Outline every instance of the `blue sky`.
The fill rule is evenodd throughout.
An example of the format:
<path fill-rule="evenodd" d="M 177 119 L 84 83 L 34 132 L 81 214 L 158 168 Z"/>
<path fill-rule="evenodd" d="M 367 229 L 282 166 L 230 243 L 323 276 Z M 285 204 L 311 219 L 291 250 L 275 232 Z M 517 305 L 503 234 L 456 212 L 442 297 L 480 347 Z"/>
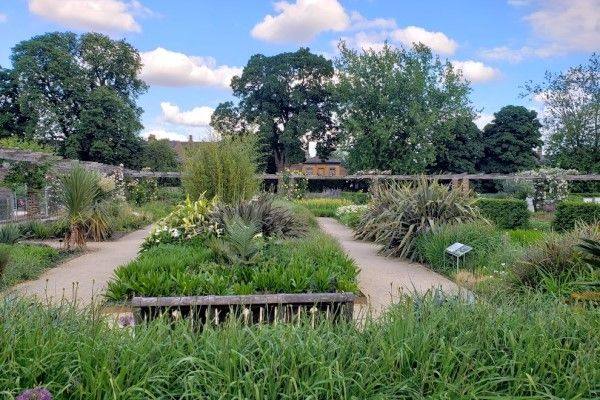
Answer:
<path fill-rule="evenodd" d="M 164 137 L 185 139 L 191 133 L 197 140 L 206 135 L 211 112 L 220 102 L 232 98 L 226 83 L 239 72 L 252 54 L 261 53 L 270 55 L 308 45 L 314 52 L 331 57 L 336 55 L 335 43 L 342 37 L 352 46 L 375 49 L 387 40 L 394 45 L 409 45 L 415 41 L 421 41 L 433 48 L 440 57 L 453 61 L 472 82 L 474 106 L 483 111 L 478 124 L 489 120 L 492 113 L 507 104 L 520 104 L 540 109 L 541 105 L 519 96 L 519 86 L 528 80 L 541 80 L 545 70 L 559 71 L 584 62 L 592 52 L 600 50 L 600 0 L 291 0 L 285 1 L 247 0 L 0 0 L 0 65 L 9 66 L 10 49 L 20 41 L 45 32 L 71 30 L 76 32 L 101 31 L 115 38 L 124 38 L 141 51 L 144 63 L 143 77 L 150 85 L 150 90 L 139 100 L 144 112 L 145 135 L 152 133 Z"/>

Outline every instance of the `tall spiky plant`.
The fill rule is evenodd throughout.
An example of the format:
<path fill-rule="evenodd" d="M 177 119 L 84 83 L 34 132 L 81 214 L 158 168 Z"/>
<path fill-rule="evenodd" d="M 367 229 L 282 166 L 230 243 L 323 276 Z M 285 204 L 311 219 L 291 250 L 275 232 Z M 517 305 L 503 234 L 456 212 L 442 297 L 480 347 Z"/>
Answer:
<path fill-rule="evenodd" d="M 60 183 L 60 200 L 66 211 L 69 229 L 65 236 L 65 243 L 68 249 L 73 244 L 79 247 L 85 246 L 89 220 L 92 215 L 95 205 L 100 195 L 99 179 L 99 175 L 93 171 L 89 171 L 79 165 L 77 165 L 61 178 Z"/>
<path fill-rule="evenodd" d="M 415 241 L 420 234 L 427 232 L 439 225 L 447 223 L 472 221 L 479 218 L 479 214 L 474 204 L 474 197 L 472 193 L 458 188 L 451 188 L 436 181 L 429 181 L 424 176 L 413 184 L 402 184 L 395 182 L 376 186 L 373 191 L 372 200 L 367 211 L 363 216 L 356 229 L 356 238 L 374 241 L 383 245 L 381 252 L 386 255 L 404 257 L 412 259 L 416 256 L 415 251 Z"/>

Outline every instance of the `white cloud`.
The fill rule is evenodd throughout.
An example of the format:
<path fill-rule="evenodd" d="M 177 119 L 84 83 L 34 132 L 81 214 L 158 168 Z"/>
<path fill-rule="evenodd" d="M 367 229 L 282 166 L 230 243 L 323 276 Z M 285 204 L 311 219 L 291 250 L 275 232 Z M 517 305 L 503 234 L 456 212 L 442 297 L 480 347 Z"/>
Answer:
<path fill-rule="evenodd" d="M 338 0 L 296 0 L 295 4 L 284 1 L 277 2 L 273 5 L 278 15 L 268 15 L 251 30 L 252 37 L 269 42 L 277 42 L 308 43 L 321 32 L 330 30 L 337 31 L 342 31 L 348 28 L 350 23 L 350 18 Z"/>
<path fill-rule="evenodd" d="M 510 4 L 515 6 L 526 5 L 536 6 L 536 10 L 524 18 L 531 26 L 534 34 L 534 38 L 538 44 L 534 46 L 525 46 L 518 48 L 511 48 L 504 46 L 484 50 L 480 53 L 488 59 L 499 60 L 505 60 L 511 62 L 519 62 L 527 58 L 536 57 L 544 58 L 578 51 L 587 52 L 600 51 L 600 4 L 598 0 L 511 0 Z"/>
<path fill-rule="evenodd" d="M 134 32 L 141 32 L 141 27 L 135 19 L 135 15 L 152 13 L 136 0 L 129 2 L 118 0 L 29 0 L 29 11 L 41 17 L 60 24 L 69 28 L 107 32 L 119 32 L 123 31 Z"/>
<path fill-rule="evenodd" d="M 428 31 L 420 27 L 414 26 L 409 26 L 404 28 L 398 29 L 391 32 L 391 38 L 408 46 L 411 46 L 416 43 L 421 43 L 431 48 L 435 52 L 443 54 L 453 54 L 458 46 L 456 42 L 448 37 L 443 32 L 436 32 Z"/>
<path fill-rule="evenodd" d="M 189 111 L 181 111 L 178 106 L 167 102 L 161 102 L 162 115 L 166 121 L 174 124 L 199 127 L 209 127 L 211 117 L 214 110 L 213 108 L 205 106 L 200 107 L 196 107 Z"/>
<path fill-rule="evenodd" d="M 470 60 L 462 61 L 453 60 L 452 65 L 457 69 L 461 71 L 464 78 L 474 83 L 484 82 L 498 78 L 500 75 L 500 71 L 496 69 L 486 65 L 482 62 Z"/>
<path fill-rule="evenodd" d="M 141 136 L 145 139 L 152 135 L 157 139 L 164 139 L 180 141 L 187 141 L 188 137 L 185 133 L 181 133 L 167 130 L 160 128 L 151 128 L 142 132 Z"/>
<path fill-rule="evenodd" d="M 358 12 L 355 11 L 351 13 L 350 20 L 351 22 L 350 29 L 355 30 L 385 29 L 396 29 L 396 23 L 394 19 L 377 18 L 371 19 L 366 18 Z"/>
<path fill-rule="evenodd" d="M 343 40 L 348 46 L 366 50 L 380 51 L 384 47 L 387 36 L 387 32 L 367 32 L 361 31 L 356 33 L 350 37 L 343 37 L 339 39 Z M 331 43 L 335 47 L 339 44 L 336 40 Z"/>
<path fill-rule="evenodd" d="M 0 23 L 3 23 L 7 21 L 8 19 L 7 15 L 2 13 L 0 13 Z"/>
<path fill-rule="evenodd" d="M 477 125 L 479 129 L 483 129 L 487 124 L 491 123 L 494 118 L 494 114 L 481 113 L 474 121 L 476 125 Z"/>
<path fill-rule="evenodd" d="M 147 83 L 156 85 L 167 86 L 213 86 L 229 88 L 232 77 L 241 74 L 242 69 L 238 67 L 232 67 L 225 65 L 217 66 L 215 60 L 210 57 L 205 57 L 191 56 L 159 47 L 154 50 L 141 53 L 143 66 L 141 76 Z"/>

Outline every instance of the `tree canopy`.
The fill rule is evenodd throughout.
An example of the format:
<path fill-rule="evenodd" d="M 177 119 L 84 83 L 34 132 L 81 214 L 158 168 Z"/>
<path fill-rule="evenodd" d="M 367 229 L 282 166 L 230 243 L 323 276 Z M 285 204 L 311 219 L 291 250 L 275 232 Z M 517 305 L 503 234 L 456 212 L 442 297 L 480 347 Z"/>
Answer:
<path fill-rule="evenodd" d="M 547 72 L 543 83 L 536 84 L 530 81 L 525 87 L 527 95 L 531 95 L 542 102 L 544 106 L 543 120 L 544 128 L 548 133 L 548 138 L 546 150 L 550 163 L 562 168 L 572 168 L 584 172 L 600 172 L 600 55 L 594 53 L 586 64 L 573 67 L 562 73 L 555 73 Z"/>
<path fill-rule="evenodd" d="M 448 135 L 441 139 L 436 149 L 436 160 L 428 169 L 429 172 L 437 173 L 442 172 L 465 173 L 473 173 L 477 172 L 477 165 L 483 155 L 484 145 L 481 131 L 469 116 L 462 116 L 448 122 L 448 126 L 444 130 Z"/>
<path fill-rule="evenodd" d="M 504 107 L 499 111 L 495 113 L 493 121 L 484 128 L 483 134 L 484 154 L 479 166 L 480 170 L 490 173 L 511 173 L 534 168 L 540 162 L 536 149 L 542 146 L 540 129 L 541 125 L 537 118 L 537 113 L 522 106 L 509 105 Z"/>
<path fill-rule="evenodd" d="M 267 156 L 266 165 L 269 172 L 282 170 L 290 163 L 303 161 L 308 140 L 317 141 L 321 156 L 326 156 L 332 150 L 336 132 L 332 117 L 335 107 L 331 83 L 334 73 L 332 62 L 311 52 L 306 48 L 302 48 L 295 52 L 282 53 L 274 56 L 267 56 L 260 54 L 253 55 L 245 66 L 241 75 L 233 78 L 231 85 L 234 95 L 240 99 L 237 108 L 230 103 L 222 103 L 212 121 L 214 128 L 219 131 L 238 131 L 238 127 L 252 125 L 259 137 L 260 144 Z"/>
<path fill-rule="evenodd" d="M 179 167 L 178 156 L 175 150 L 174 150 L 166 139 L 159 140 L 153 139 L 149 139 L 144 149 L 145 153 L 143 160 L 143 167 L 149 168 L 150 170 L 164 172 L 176 171 Z"/>
<path fill-rule="evenodd" d="M 337 86 L 337 95 L 339 102 L 339 117 L 344 146 L 348 152 L 348 165 L 351 171 L 372 169 L 389 170 L 395 173 L 421 173 L 436 160 L 436 149 L 451 138 L 451 121 L 459 117 L 472 118 L 474 114 L 469 99 L 470 87 L 452 67 L 450 63 L 442 63 L 426 46 L 418 45 L 410 50 L 386 46 L 380 51 L 369 50 L 359 51 L 351 49 L 341 42 L 340 56 L 336 63 L 339 74 L 339 82 Z"/>
<path fill-rule="evenodd" d="M 136 106 L 136 98 L 148 88 L 139 77 L 141 59 L 137 50 L 123 40 L 116 41 L 98 33 L 86 33 L 80 36 L 70 32 L 62 33 L 56 32 L 37 36 L 16 45 L 11 52 L 12 70 L 2 72 L 0 99 L 8 98 L 15 99 L 10 105 L 18 104 L 18 110 L 12 109 L 13 115 L 19 116 L 17 121 L 12 121 L 11 134 L 22 135 L 54 146 L 59 154 L 65 156 L 75 156 L 80 159 L 125 164 L 132 167 L 139 165 L 139 157 L 135 157 L 142 145 L 138 134 L 142 127 L 140 120 L 142 110 Z M 4 108 L 0 100 L 0 116 Z"/>

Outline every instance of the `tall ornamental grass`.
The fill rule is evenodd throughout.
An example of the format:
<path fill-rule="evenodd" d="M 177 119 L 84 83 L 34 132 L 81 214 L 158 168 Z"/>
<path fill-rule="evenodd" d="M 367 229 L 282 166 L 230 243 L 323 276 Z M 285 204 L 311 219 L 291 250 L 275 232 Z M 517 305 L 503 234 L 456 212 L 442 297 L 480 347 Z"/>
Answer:
<path fill-rule="evenodd" d="M 258 190 L 259 182 L 256 176 L 257 172 L 257 153 L 254 143 L 248 140 L 236 139 L 226 139 L 216 142 L 204 142 L 187 149 L 184 159 L 182 175 L 182 184 L 187 194 L 193 199 L 197 199 L 203 195 L 210 200 L 216 197 L 226 203 L 233 203 L 251 198 Z"/>
<path fill-rule="evenodd" d="M 479 218 L 478 210 L 474 205 L 473 193 L 456 188 L 451 188 L 436 181 L 429 181 L 423 176 L 418 182 L 411 184 L 403 184 L 395 182 L 384 184 L 374 187 L 371 203 L 356 227 L 356 238 L 364 240 L 370 240 L 383 245 L 381 252 L 385 255 L 403 257 L 412 259 L 416 257 L 415 247 L 416 241 L 420 235 L 424 234 L 442 224 L 467 222 Z"/>
<path fill-rule="evenodd" d="M 57 400 L 99 398 L 122 399 L 474 399 L 508 398 L 557 399 L 598 399 L 600 376 L 600 315 L 598 310 L 575 309 L 561 302 L 528 296 L 522 299 L 497 303 L 487 301 L 472 305 L 451 301 L 441 305 L 428 301 L 404 301 L 379 322 L 368 321 L 360 328 L 344 323 L 333 326 L 324 322 L 311 328 L 311 323 L 267 325 L 244 327 L 237 323 L 228 323 L 221 327 L 206 326 L 203 330 L 191 329 L 187 321 L 168 323 L 160 319 L 132 328 L 109 328 L 99 313 L 34 306 L 27 302 L 0 302 L 0 396 L 11 399 L 26 388 L 46 386 Z"/>

